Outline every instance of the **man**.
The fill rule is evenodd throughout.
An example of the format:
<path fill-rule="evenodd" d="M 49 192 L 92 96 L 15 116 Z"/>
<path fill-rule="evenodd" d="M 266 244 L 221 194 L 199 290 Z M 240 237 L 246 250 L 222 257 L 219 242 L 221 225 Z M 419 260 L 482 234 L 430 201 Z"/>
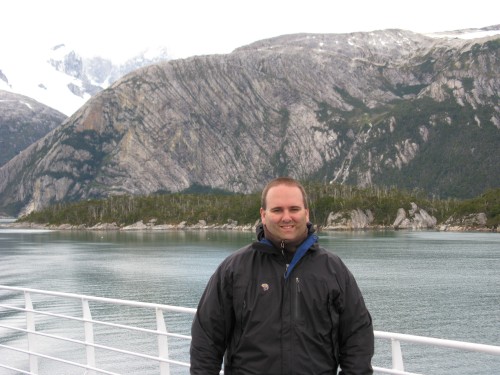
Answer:
<path fill-rule="evenodd" d="M 355 279 L 341 260 L 335 255 L 320 247 L 309 220 L 307 197 L 303 187 L 294 179 L 283 177 L 271 181 L 263 190 L 260 213 L 262 223 L 257 229 L 257 241 L 237 251 L 224 260 L 211 278 L 201 299 L 192 326 L 191 375 L 218 375 L 224 362 L 224 375 L 279 375 L 288 374 L 307 375 L 337 374 L 337 368 L 341 367 L 341 374 L 350 375 L 372 374 L 371 360 L 374 349 L 374 338 L 371 318 Z"/>

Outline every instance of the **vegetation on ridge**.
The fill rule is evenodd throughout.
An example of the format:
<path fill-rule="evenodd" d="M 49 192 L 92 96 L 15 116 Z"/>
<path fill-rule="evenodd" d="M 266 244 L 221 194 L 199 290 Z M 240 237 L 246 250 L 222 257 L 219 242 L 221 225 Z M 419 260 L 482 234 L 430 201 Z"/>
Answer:
<path fill-rule="evenodd" d="M 183 221 L 190 226 L 203 220 L 209 225 L 226 223 L 230 220 L 237 221 L 240 225 L 253 224 L 259 219 L 260 194 L 228 194 L 221 191 L 207 191 L 200 193 L 194 193 L 190 189 L 188 193 L 168 193 L 145 196 L 115 196 L 101 200 L 92 200 L 69 203 L 58 203 L 39 211 L 33 212 L 18 221 L 55 225 L 66 224 L 90 227 L 100 223 L 114 223 L 119 226 L 129 225 L 142 220 L 144 224 L 153 221 L 157 224 L 178 224 Z M 372 210 L 375 218 L 374 225 L 391 226 L 395 219 L 398 208 L 411 209 L 411 201 L 435 217 L 440 224 L 450 217 L 461 217 L 472 214 L 485 213 L 487 217 L 487 227 L 498 227 L 500 220 L 500 188 L 490 190 L 475 198 L 467 200 L 437 199 L 430 199 L 421 191 L 415 190 L 411 192 L 403 191 L 392 188 L 361 188 L 336 184 L 304 183 L 309 196 L 311 222 L 324 226 L 330 212 L 346 211 L 359 208 Z"/>

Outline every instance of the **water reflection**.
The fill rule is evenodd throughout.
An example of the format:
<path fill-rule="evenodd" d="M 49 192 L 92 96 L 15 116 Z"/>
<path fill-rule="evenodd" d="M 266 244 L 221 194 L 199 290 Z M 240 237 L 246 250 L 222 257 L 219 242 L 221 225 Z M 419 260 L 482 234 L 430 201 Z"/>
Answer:
<path fill-rule="evenodd" d="M 375 329 L 498 345 L 500 341 L 499 319 L 500 315 L 500 234 L 384 231 L 367 232 L 338 232 L 320 233 L 320 243 L 340 256 L 356 276 L 374 320 Z M 0 229 L 0 284 L 191 307 L 195 308 L 208 279 L 222 260 L 234 251 L 255 239 L 254 233 L 247 232 L 201 231 L 101 231 L 41 231 Z M 445 374 L 470 373 L 490 375 L 500 367 L 500 358 L 492 356 L 470 355 L 448 350 L 432 350 L 429 354 L 416 345 L 403 349 L 409 365 L 408 371 Z M 389 350 L 385 341 L 377 344 L 376 363 L 390 367 Z M 128 318 L 150 324 L 152 317 L 136 312 Z M 0 340 L 16 340 L 15 336 L 0 333 Z M 175 323 L 189 329 L 189 322 L 181 319 Z M 154 374 L 158 371 L 139 370 L 138 374 Z M 0 320 L 18 317 L 0 315 Z M 102 310 L 102 314 L 116 314 L 110 310 Z M 146 346 L 144 339 L 138 338 L 140 345 Z M 9 300 L 9 295 L 1 295 L 0 299 Z M 63 309 L 69 306 L 54 306 Z M 56 330 L 62 327 L 50 327 Z"/>

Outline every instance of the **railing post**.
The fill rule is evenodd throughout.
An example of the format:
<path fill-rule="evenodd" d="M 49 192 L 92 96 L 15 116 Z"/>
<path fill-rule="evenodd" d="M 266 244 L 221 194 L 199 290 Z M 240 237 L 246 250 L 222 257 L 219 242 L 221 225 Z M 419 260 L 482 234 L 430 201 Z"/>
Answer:
<path fill-rule="evenodd" d="M 159 308 L 156 308 L 156 316 L 158 336 L 158 351 L 159 357 L 164 359 L 168 359 L 169 355 L 168 350 L 168 339 L 166 335 L 167 331 L 163 313 L 163 310 Z M 170 375 L 169 363 L 165 362 L 160 362 L 160 375 Z"/>
<path fill-rule="evenodd" d="M 93 328 L 92 317 L 89 305 L 89 301 L 85 299 L 82 299 L 83 320 L 85 320 L 84 325 L 85 339 L 87 366 L 95 368 L 96 365 L 95 360 L 95 349 L 93 345 L 94 343 L 94 337 Z M 87 370 L 86 374 L 91 375 L 95 375 L 95 370 Z"/>
<path fill-rule="evenodd" d="M 36 353 L 36 333 L 34 333 L 36 330 L 35 319 L 35 315 L 33 311 L 33 306 L 30 293 L 25 291 L 25 296 L 26 321 L 28 333 L 28 347 L 30 367 L 30 373 L 34 374 L 38 374 L 38 356 L 31 353 Z"/>
<path fill-rule="evenodd" d="M 404 366 L 402 352 L 400 342 L 401 341 L 391 338 L 392 356 L 392 369 L 397 370 L 404 371 Z"/>

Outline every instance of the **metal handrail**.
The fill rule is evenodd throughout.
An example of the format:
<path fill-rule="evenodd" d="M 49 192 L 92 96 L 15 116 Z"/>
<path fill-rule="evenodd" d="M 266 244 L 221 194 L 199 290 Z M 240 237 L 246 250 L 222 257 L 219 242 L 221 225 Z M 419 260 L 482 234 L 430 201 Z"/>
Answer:
<path fill-rule="evenodd" d="M 26 349 L 11 345 L 0 344 L 0 349 L 26 354 L 29 360 L 29 371 L 17 368 L 7 363 L 0 363 L 0 368 L 11 370 L 24 374 L 39 374 L 39 358 L 85 369 L 87 375 L 105 374 L 112 375 L 117 375 L 117 373 L 101 368 L 96 364 L 96 357 L 95 350 L 103 350 L 114 353 L 124 354 L 158 363 L 160 375 L 170 375 L 170 365 L 189 367 L 189 363 L 169 358 L 169 347 L 168 338 L 177 338 L 191 341 L 191 336 L 182 333 L 168 332 L 165 322 L 164 312 L 194 315 L 197 309 L 169 305 L 141 302 L 43 290 L 5 286 L 0 285 L 0 291 L 10 291 L 23 294 L 24 307 L 0 304 L 0 311 L 13 311 L 25 314 L 26 328 L 1 323 L 0 328 L 23 334 L 27 338 L 28 348 Z M 398 375 L 420 375 L 415 373 L 405 372 L 400 342 L 405 342 L 437 346 L 484 353 L 496 355 L 500 355 L 500 346 L 488 345 L 381 331 L 375 331 L 375 338 L 391 340 L 392 368 L 386 368 L 374 366 L 374 371 L 378 373 Z M 154 335 L 157 340 L 157 349 L 158 355 L 145 354 L 106 345 L 94 343 L 94 327 L 98 325 L 144 333 Z M 156 319 L 156 330 L 139 327 L 127 324 L 113 323 L 95 319 L 90 308 L 89 302 L 95 302 L 114 305 L 145 308 L 154 311 Z M 37 342 L 43 337 L 79 345 L 85 348 L 86 358 L 86 363 L 76 362 L 59 357 L 45 354 L 37 350 Z M 82 323 L 84 327 L 84 341 L 44 332 L 37 328 L 36 316 L 42 316 L 67 320 Z M 81 301 L 82 317 L 39 310 L 33 308 L 32 295 L 43 295 Z M 0 314 L 0 323 L 3 318 Z"/>

